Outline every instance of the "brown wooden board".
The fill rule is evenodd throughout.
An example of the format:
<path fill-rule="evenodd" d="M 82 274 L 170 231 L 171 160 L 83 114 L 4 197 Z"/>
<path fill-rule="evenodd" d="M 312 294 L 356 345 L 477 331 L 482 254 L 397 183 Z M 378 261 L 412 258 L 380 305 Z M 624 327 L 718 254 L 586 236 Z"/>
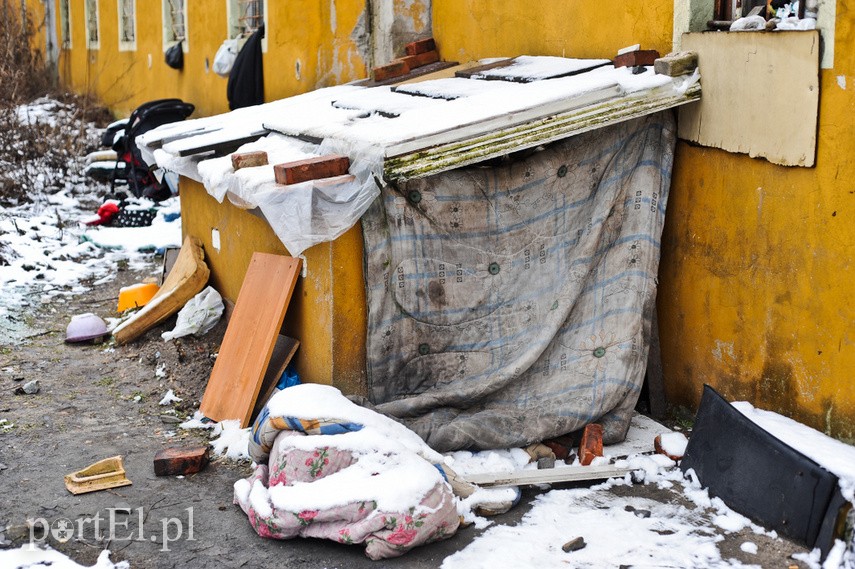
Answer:
<path fill-rule="evenodd" d="M 299 347 L 300 341 L 283 335 L 279 335 L 276 341 L 271 358 L 264 376 L 259 394 L 255 404 L 251 419 L 252 422 L 273 394 L 277 384 Z"/>
<path fill-rule="evenodd" d="M 145 306 L 128 320 L 119 325 L 113 332 L 116 343 L 120 345 L 130 342 L 181 309 L 185 304 L 203 289 L 209 278 L 210 271 L 204 260 L 204 253 L 201 242 L 198 238 L 188 235 L 185 239 L 174 265 L 159 290 Z"/>
<path fill-rule="evenodd" d="M 459 78 L 465 78 L 470 79 L 474 76 L 478 76 L 485 71 L 509 66 L 515 62 L 515 59 L 509 58 L 487 64 L 479 65 L 455 72 L 455 76 Z"/>
<path fill-rule="evenodd" d="M 390 85 L 405 82 L 426 75 L 438 72 L 458 65 L 458 62 L 452 62 L 441 61 L 431 64 L 425 65 L 409 72 L 408 74 L 398 77 L 391 78 L 380 81 L 376 81 L 369 79 L 353 83 L 353 85 L 365 87 L 370 87 Z"/>
<path fill-rule="evenodd" d="M 216 422 L 237 419 L 243 428 L 248 425 L 267 369 L 299 274 L 301 261 L 297 258 L 256 252 L 252 256 L 229 323 L 200 406 L 201 413 Z"/>

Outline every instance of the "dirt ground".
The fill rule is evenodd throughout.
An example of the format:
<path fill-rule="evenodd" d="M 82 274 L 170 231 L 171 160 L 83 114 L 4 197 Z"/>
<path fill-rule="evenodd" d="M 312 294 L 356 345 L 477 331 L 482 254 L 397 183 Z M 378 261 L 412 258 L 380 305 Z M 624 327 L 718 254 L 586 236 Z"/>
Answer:
<path fill-rule="evenodd" d="M 63 543 L 50 534 L 44 541 L 81 563 L 92 565 L 103 548 L 112 550 L 112 560 L 129 560 L 132 568 L 188 568 L 283 567 L 320 568 L 439 567 L 445 557 L 461 549 L 481 532 L 470 526 L 446 541 L 417 549 L 399 559 L 376 562 L 368 560 L 359 547 L 305 539 L 280 542 L 257 537 L 240 508 L 232 504 L 232 484 L 250 473 L 250 465 L 216 458 L 204 472 L 184 478 L 154 476 L 152 464 L 154 453 L 170 445 L 208 442 L 208 432 L 179 430 L 167 412 L 172 407 L 182 417 L 197 409 L 225 328 L 224 322 L 203 338 L 188 337 L 171 343 L 160 340 L 159 333 L 173 326 L 172 320 L 128 346 L 111 348 L 109 344 L 64 344 L 64 329 L 72 315 L 87 312 L 114 317 L 118 288 L 159 272 L 154 262 L 148 275 L 123 270 L 116 279 L 72 300 L 33 305 L 0 326 L 0 422 L 0 481 L 0 528 L 6 525 L 5 545 L 19 545 L 30 539 L 26 521 L 40 519 L 51 528 L 74 527 L 74 537 Z M 745 532 L 725 535 L 720 547 L 723 557 L 772 568 L 804 566 L 791 560 L 790 554 L 805 550 L 797 545 Z M 131 486 L 76 496 L 65 490 L 63 476 L 104 458 L 122 454 Z M 647 497 L 665 502 L 684 499 L 676 492 L 642 484 L 612 489 L 614 493 Z M 526 490 L 521 504 L 505 515 L 494 518 L 496 523 L 515 524 L 522 518 L 539 491 Z M 15 395 L 14 389 L 36 378 L 42 388 L 36 395 Z M 184 400 L 168 407 L 157 404 L 169 388 Z M 748 555 L 738 548 L 747 539 L 759 545 L 759 555 Z M 115 531 L 112 543 L 97 538 L 111 523 Z M 581 530 L 569 528 L 568 540 Z"/>

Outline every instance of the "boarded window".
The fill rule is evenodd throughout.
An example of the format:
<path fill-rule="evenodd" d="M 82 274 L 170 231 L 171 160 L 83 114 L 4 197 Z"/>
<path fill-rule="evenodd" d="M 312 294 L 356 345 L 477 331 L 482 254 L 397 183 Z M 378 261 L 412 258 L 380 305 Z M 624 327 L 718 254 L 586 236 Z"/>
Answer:
<path fill-rule="evenodd" d="M 136 0 L 119 0 L 118 4 L 119 30 L 119 39 L 120 49 L 135 49 L 136 37 Z"/>
<path fill-rule="evenodd" d="M 60 35 L 61 47 L 64 49 L 71 49 L 71 34 L 70 9 L 69 0 L 60 0 L 59 4 L 60 26 Z"/>

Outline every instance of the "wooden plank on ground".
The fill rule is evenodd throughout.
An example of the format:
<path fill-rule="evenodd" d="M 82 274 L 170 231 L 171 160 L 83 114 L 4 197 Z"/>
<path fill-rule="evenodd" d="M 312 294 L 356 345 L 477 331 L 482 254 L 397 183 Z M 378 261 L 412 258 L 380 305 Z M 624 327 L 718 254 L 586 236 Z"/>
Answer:
<path fill-rule="evenodd" d="M 634 470 L 627 468 L 621 468 L 611 465 L 604 465 L 600 466 L 572 466 L 538 470 L 523 470 L 512 472 L 477 474 L 464 477 L 467 482 L 480 486 L 515 486 L 598 480 L 624 476 Z"/>
<path fill-rule="evenodd" d="M 279 335 L 276 341 L 271 358 L 264 376 L 262 380 L 262 384 L 254 408 L 251 419 L 252 422 L 275 391 L 277 384 L 299 347 L 300 341 L 283 335 Z"/>
<path fill-rule="evenodd" d="M 300 271 L 300 259 L 284 256 L 256 252 L 251 259 L 217 358 L 200 405 L 201 412 L 207 417 L 217 422 L 237 419 L 243 428 L 248 425 L 266 371 L 270 362 L 278 335 Z"/>
<path fill-rule="evenodd" d="M 160 289 L 145 306 L 112 332 L 117 344 L 121 345 L 130 342 L 181 309 L 185 304 L 203 289 L 211 273 L 204 260 L 204 253 L 201 242 L 198 238 L 188 235 L 185 239 L 174 265 L 165 279 Z"/>

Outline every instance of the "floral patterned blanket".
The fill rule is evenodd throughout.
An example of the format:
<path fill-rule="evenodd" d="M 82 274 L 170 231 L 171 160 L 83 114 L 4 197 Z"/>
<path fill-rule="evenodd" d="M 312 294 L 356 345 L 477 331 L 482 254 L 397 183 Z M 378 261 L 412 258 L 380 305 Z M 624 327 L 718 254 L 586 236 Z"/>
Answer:
<path fill-rule="evenodd" d="M 328 539 L 347 544 L 364 544 L 366 555 L 374 560 L 400 556 L 414 547 L 446 538 L 454 534 L 459 524 L 455 498 L 449 485 L 439 476 L 437 484 L 413 506 L 400 511 L 384 511 L 367 491 L 365 498 L 314 508 L 283 508 L 277 497 L 283 495 L 283 489 L 299 485 L 301 490 L 312 485 L 322 484 L 336 474 L 344 474 L 360 460 L 371 459 L 350 451 L 329 446 L 307 449 L 305 444 L 295 446 L 296 438 L 312 437 L 301 430 L 279 430 L 272 444 L 265 446 L 269 453 L 267 464 L 259 464 L 252 476 L 235 483 L 235 502 L 243 509 L 256 532 L 264 538 L 288 539 L 300 536 Z"/>

